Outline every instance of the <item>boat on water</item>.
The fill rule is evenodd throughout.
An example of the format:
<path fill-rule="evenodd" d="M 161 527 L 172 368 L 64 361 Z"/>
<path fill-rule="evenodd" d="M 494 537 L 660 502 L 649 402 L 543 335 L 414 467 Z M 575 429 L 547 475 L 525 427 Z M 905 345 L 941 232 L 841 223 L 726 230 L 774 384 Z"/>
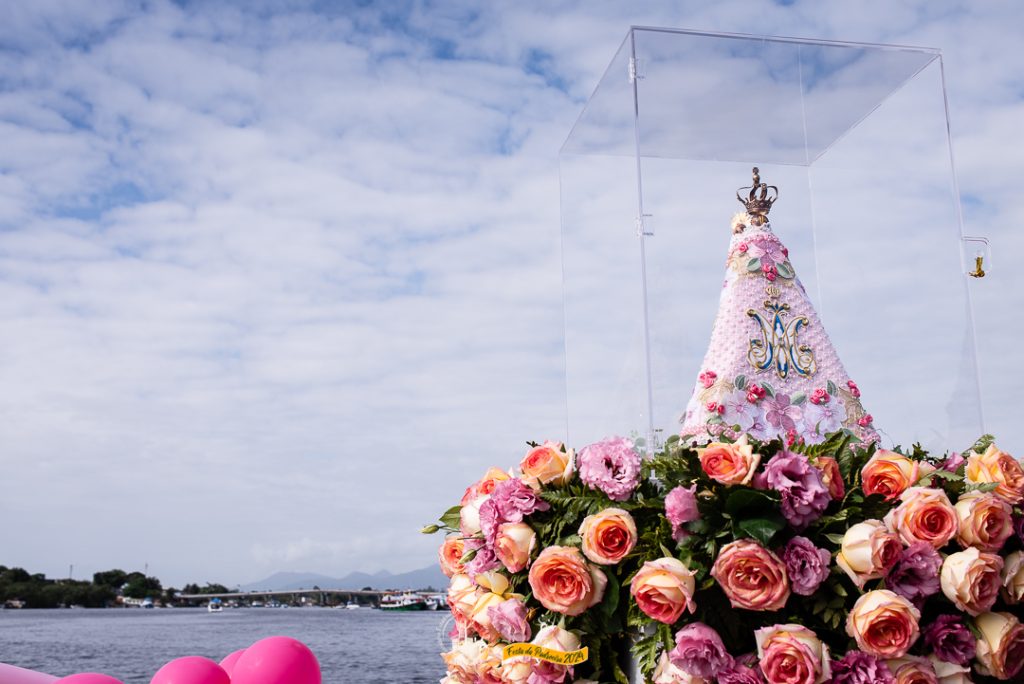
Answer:
<path fill-rule="evenodd" d="M 409 593 L 385 595 L 381 598 L 380 605 L 381 610 L 392 611 L 421 611 L 427 609 L 427 602 L 425 598 L 419 594 Z"/>
<path fill-rule="evenodd" d="M 143 599 L 141 604 L 141 608 L 146 609 L 154 609 L 154 601 L 151 597 L 147 597 Z"/>
<path fill-rule="evenodd" d="M 217 598 L 212 598 L 207 606 L 208 612 L 221 612 L 223 609 L 223 603 L 221 599 Z"/>

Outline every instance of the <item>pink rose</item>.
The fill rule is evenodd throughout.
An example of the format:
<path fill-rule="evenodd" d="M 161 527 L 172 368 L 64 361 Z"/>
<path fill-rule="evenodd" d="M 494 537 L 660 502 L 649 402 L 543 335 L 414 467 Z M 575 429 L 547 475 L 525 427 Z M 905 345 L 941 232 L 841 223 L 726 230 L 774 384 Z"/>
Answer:
<path fill-rule="evenodd" d="M 819 684 L 831 678 L 829 654 L 827 646 L 823 644 L 811 630 L 797 624 L 782 624 L 758 629 L 755 633 L 759 666 L 769 684 Z"/>
<path fill-rule="evenodd" d="M 775 554 L 754 541 L 745 539 L 729 543 L 721 549 L 710 573 L 729 599 L 733 607 L 764 611 L 779 610 L 784 606 L 790 595 L 790 587 L 783 561 Z"/>
<path fill-rule="evenodd" d="M 617 508 L 606 508 L 598 513 L 588 516 L 584 519 L 578 532 L 582 539 L 582 549 L 585 556 L 593 562 L 603 565 L 616 565 L 632 551 L 637 541 L 637 529 L 633 518 L 627 511 Z"/>
<path fill-rule="evenodd" d="M 714 480 L 726 485 L 749 484 L 760 461 L 760 455 L 754 454 L 752 448 L 747 442 L 747 436 L 743 435 L 737 442 L 731 443 L 712 442 L 706 447 L 697 449 L 703 471 Z"/>
<path fill-rule="evenodd" d="M 522 481 L 537 491 L 543 484 L 563 485 L 571 480 L 574 472 L 574 456 L 572 450 L 566 451 L 561 443 L 548 441 L 542 445 L 534 448 L 529 451 L 520 463 L 520 469 L 522 473 Z"/>
<path fill-rule="evenodd" d="M 1024 467 L 1010 455 L 1000 450 L 992 443 L 983 454 L 973 452 L 968 456 L 965 472 L 966 480 L 973 484 L 997 483 L 994 493 L 1012 504 L 1018 504 L 1024 501 Z"/>
<path fill-rule="evenodd" d="M 570 616 L 579 615 L 602 600 L 608 579 L 600 568 L 587 562 L 578 548 L 570 547 L 552 546 L 543 550 L 530 568 L 529 581 L 535 598 L 547 609 Z"/>
<path fill-rule="evenodd" d="M 945 545 L 958 533 L 958 517 L 956 511 L 943 490 L 925 487 L 911 487 L 903 492 L 900 497 L 901 504 L 886 515 L 885 521 L 890 530 L 897 533 L 906 546 L 918 541 L 927 542 L 937 549 Z"/>
<path fill-rule="evenodd" d="M 898 537 L 886 528 L 882 522 L 877 520 L 869 520 L 851 526 L 844 535 L 836 560 L 837 564 L 860 589 L 867 581 L 884 577 L 892 566 L 899 560 L 902 550 L 902 545 Z"/>
<path fill-rule="evenodd" d="M 490 495 L 493 491 L 497 483 L 511 478 L 509 474 L 495 467 L 491 467 L 481 479 L 466 489 L 466 490 L 459 505 L 465 505 L 470 501 L 478 497 Z"/>
<path fill-rule="evenodd" d="M 673 538 L 678 542 L 690 535 L 687 530 L 683 528 L 685 524 L 699 519 L 700 515 L 695 494 L 696 484 L 688 488 L 678 485 L 668 493 L 665 500 L 665 508 L 666 516 L 672 527 Z"/>
<path fill-rule="evenodd" d="M 977 641 L 978 672 L 1002 680 L 1011 680 L 1019 674 L 1024 666 L 1024 627 L 1016 616 L 1003 612 L 981 614 L 976 618 L 975 624 L 981 636 Z"/>
<path fill-rule="evenodd" d="M 506 523 L 499 525 L 494 547 L 497 558 L 509 572 L 514 573 L 521 571 L 528 565 L 530 556 L 536 543 L 536 533 L 530 526 L 524 523 Z"/>
<path fill-rule="evenodd" d="M 995 554 L 981 552 L 972 547 L 947 556 L 943 562 L 940 574 L 941 588 L 946 597 L 956 605 L 958 609 L 975 616 L 990 610 L 996 601 L 1001 585 L 1001 572 L 1003 568 L 1003 559 Z"/>
<path fill-rule="evenodd" d="M 938 684 L 938 678 L 930 661 L 926 658 L 909 656 L 887 661 L 887 665 L 894 676 L 895 684 Z"/>
<path fill-rule="evenodd" d="M 632 579 L 630 591 L 641 611 L 651 618 L 666 624 L 674 624 L 686 609 L 693 613 L 696 608 L 692 598 L 696 587 L 693 573 L 678 559 L 666 557 L 651 561 L 647 561 Z"/>
<path fill-rule="evenodd" d="M 902 657 L 918 638 L 920 613 L 908 600 L 888 590 L 874 590 L 863 594 L 857 601 L 847 617 L 846 630 L 848 635 L 855 639 L 859 648 L 868 654 L 885 659 Z"/>
<path fill-rule="evenodd" d="M 957 540 L 964 548 L 972 546 L 982 551 L 998 552 L 1006 541 L 1013 533 L 1012 507 L 1007 501 L 992 493 L 970 492 L 960 497 L 954 507 L 958 517 L 958 527 Z"/>

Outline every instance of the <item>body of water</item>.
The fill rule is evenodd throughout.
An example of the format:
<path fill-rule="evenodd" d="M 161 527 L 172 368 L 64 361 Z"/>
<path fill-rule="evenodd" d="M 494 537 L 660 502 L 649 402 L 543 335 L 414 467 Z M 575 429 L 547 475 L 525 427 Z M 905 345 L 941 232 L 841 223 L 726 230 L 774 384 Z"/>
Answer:
<path fill-rule="evenodd" d="M 204 609 L 132 609 L 0 610 L 0 662 L 61 676 L 82 671 L 104 672 L 131 684 L 147 684 L 160 666 L 175 658 L 194 654 L 217 660 L 264 637 L 280 635 L 293 637 L 309 645 L 319 660 L 325 684 L 374 683 L 386 682 L 435 683 L 444 676 L 444 666 L 438 654 L 449 647 L 445 635 L 451 627 L 449 611 L 387 612 L 367 608 L 355 610 L 319 608 L 260 608 L 226 609 L 219 613 L 209 613 Z"/>

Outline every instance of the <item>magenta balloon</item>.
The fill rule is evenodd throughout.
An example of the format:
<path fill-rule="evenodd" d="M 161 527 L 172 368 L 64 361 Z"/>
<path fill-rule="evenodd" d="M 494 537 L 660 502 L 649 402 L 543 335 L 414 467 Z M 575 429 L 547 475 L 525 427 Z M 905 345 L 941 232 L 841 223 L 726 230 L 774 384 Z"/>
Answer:
<path fill-rule="evenodd" d="M 240 649 L 234 652 L 233 652 L 220 661 L 219 666 L 231 677 L 236 663 L 246 649 Z"/>
<path fill-rule="evenodd" d="M 188 656 L 173 660 L 161 667 L 151 680 L 150 684 L 231 684 L 230 677 L 216 662 L 201 656 Z"/>
<path fill-rule="evenodd" d="M 123 684 L 123 682 L 111 676 L 99 673 L 79 673 L 64 677 L 56 681 L 55 684 Z"/>
<path fill-rule="evenodd" d="M 261 640 L 246 649 L 236 662 L 231 677 L 231 684 L 321 684 L 321 673 L 317 659 L 310 649 L 303 643 L 288 637 L 276 636 Z"/>

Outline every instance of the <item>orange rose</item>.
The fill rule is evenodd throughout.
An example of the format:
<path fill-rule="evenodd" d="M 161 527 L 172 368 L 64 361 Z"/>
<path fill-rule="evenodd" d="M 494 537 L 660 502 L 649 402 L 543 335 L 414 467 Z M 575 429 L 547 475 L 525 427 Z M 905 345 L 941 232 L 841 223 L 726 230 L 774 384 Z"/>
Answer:
<path fill-rule="evenodd" d="M 579 615 L 602 600 L 608 579 L 600 568 L 587 562 L 578 548 L 572 547 L 551 546 L 543 550 L 530 568 L 529 575 L 529 582 L 535 597 L 547 609 L 570 616 Z"/>
<path fill-rule="evenodd" d="M 647 561 L 632 579 L 630 591 L 641 611 L 653 619 L 670 625 L 675 623 L 686 609 L 692 614 L 696 608 L 693 598 L 695 587 L 694 574 L 677 558 L 666 557 L 651 561 Z"/>
<path fill-rule="evenodd" d="M 885 576 L 890 568 L 897 562 L 902 552 L 902 545 L 898 537 L 886 528 L 882 522 L 877 520 L 868 520 L 852 526 L 845 532 L 836 560 L 837 564 L 860 589 L 868 580 L 877 579 Z"/>
<path fill-rule="evenodd" d="M 903 492 L 900 497 L 901 504 L 886 515 L 885 522 L 890 530 L 898 534 L 902 541 L 908 546 L 918 541 L 927 542 L 937 549 L 945 545 L 958 533 L 958 518 L 956 510 L 943 490 L 925 487 L 911 487 Z"/>
<path fill-rule="evenodd" d="M 453 533 L 448 535 L 439 550 L 439 562 L 442 570 L 447 577 L 451 578 L 453 575 L 464 572 L 464 565 L 461 560 L 465 552 L 464 541 L 461 535 Z"/>
<path fill-rule="evenodd" d="M 726 485 L 745 484 L 749 483 L 760 461 L 760 455 L 754 454 L 752 448 L 747 442 L 747 437 L 745 433 L 737 442 L 731 443 L 712 442 L 706 447 L 697 449 L 703 471 L 714 480 Z"/>
<path fill-rule="evenodd" d="M 814 464 L 821 471 L 823 481 L 828 489 L 832 499 L 841 501 L 845 495 L 845 487 L 838 463 L 833 457 L 818 457 Z"/>
<path fill-rule="evenodd" d="M 515 573 L 520 571 L 528 565 L 529 559 L 536 542 L 536 533 L 530 526 L 524 523 L 504 523 L 499 526 L 495 542 L 495 553 L 498 559 L 509 572 Z"/>
<path fill-rule="evenodd" d="M 861 470 L 862 489 L 865 495 L 879 494 L 891 501 L 896 499 L 909 487 L 916 483 L 921 476 L 921 464 L 895 452 L 880 449 L 869 460 Z"/>
<path fill-rule="evenodd" d="M 520 463 L 520 468 L 523 482 L 537 491 L 542 484 L 564 485 L 572 478 L 574 465 L 573 450 L 564 451 L 562 443 L 547 441 L 542 445 L 534 448 L 529 451 Z"/>
<path fill-rule="evenodd" d="M 976 618 L 975 624 L 981 635 L 977 640 L 977 650 L 978 672 L 1002 680 L 1014 680 L 1024 667 L 1024 627 L 1013 614 L 1002 612 L 982 614 Z"/>
<path fill-rule="evenodd" d="M 472 500 L 480 496 L 490 495 L 493 491 L 496 484 L 501 481 L 510 479 L 511 475 L 495 467 L 491 467 L 481 479 L 466 489 L 461 501 L 460 505 L 464 506 Z"/>
<path fill-rule="evenodd" d="M 779 610 L 784 606 L 790 594 L 790 587 L 784 563 L 777 555 L 754 541 L 745 539 L 732 542 L 722 548 L 710 572 L 729 599 L 733 607 L 764 611 Z"/>
<path fill-rule="evenodd" d="M 958 541 L 964 548 L 973 546 L 982 551 L 997 552 L 1013 533 L 1012 506 L 1003 499 L 993 493 L 970 492 L 960 497 L 955 506 L 959 522 Z"/>
<path fill-rule="evenodd" d="M 864 594 L 858 599 L 847 618 L 846 629 L 848 635 L 854 638 L 862 651 L 883 659 L 902 657 L 918 638 L 920 613 L 916 607 L 906 599 L 888 590 L 874 590 Z"/>
<path fill-rule="evenodd" d="M 1002 558 L 995 554 L 981 552 L 972 547 L 962 551 L 951 554 L 944 559 L 940 572 L 940 583 L 943 593 L 960 610 L 976 616 L 991 609 L 997 599 L 1001 584 L 1001 573 L 1004 563 Z"/>
<path fill-rule="evenodd" d="M 582 539 L 582 551 L 589 560 L 602 565 L 615 565 L 631 552 L 637 542 L 637 528 L 631 515 L 624 510 L 617 508 L 606 508 L 598 513 L 584 518 L 578 533 Z"/>
<path fill-rule="evenodd" d="M 965 471 L 966 481 L 975 484 L 998 483 L 994 493 L 1012 504 L 1018 504 L 1024 501 L 1024 469 L 1018 461 L 992 444 L 987 449 L 983 454 L 972 452 L 968 457 Z"/>

